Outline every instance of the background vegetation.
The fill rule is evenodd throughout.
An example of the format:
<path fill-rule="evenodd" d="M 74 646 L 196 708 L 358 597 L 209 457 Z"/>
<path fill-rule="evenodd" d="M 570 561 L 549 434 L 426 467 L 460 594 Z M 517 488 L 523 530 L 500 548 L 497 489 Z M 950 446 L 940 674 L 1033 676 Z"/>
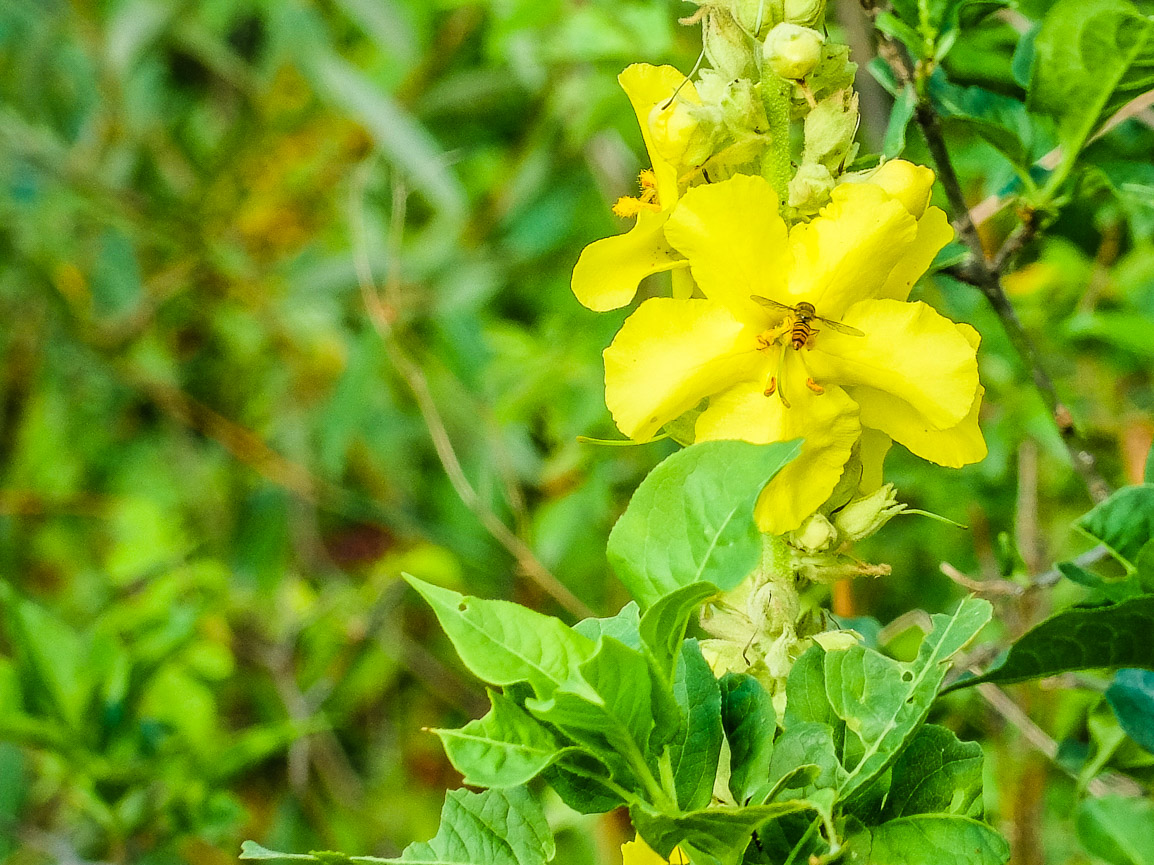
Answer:
<path fill-rule="evenodd" d="M 632 488 L 669 447 L 608 448 L 579 442 L 577 436 L 617 437 L 604 407 L 599 356 L 623 317 L 588 313 L 569 294 L 569 273 L 583 244 L 621 229 L 608 204 L 633 190 L 645 150 L 615 75 L 631 61 L 694 66 L 700 34 L 675 22 L 694 8 L 676 0 L 74 0 L 17 0 L 0 5 L 0 597 L 0 862 L 232 862 L 244 836 L 280 849 L 331 848 L 388 856 L 434 831 L 444 790 L 460 782 L 425 726 L 455 726 L 483 712 L 484 691 L 456 664 L 430 614 L 399 578 L 400 571 L 484 597 L 506 597 L 569 618 L 614 612 L 628 599 L 604 562 L 604 538 Z M 1089 147 L 1042 239 L 1027 242 L 1004 285 L 1107 481 L 1138 482 L 1154 428 L 1154 167 L 1154 116 L 1141 103 Z M 918 288 L 921 297 L 981 331 L 988 459 L 961 471 L 935 469 L 895 451 L 887 466 L 907 502 L 970 526 L 967 532 L 904 516 L 863 552 L 894 564 L 894 577 L 838 591 L 836 610 L 889 622 L 913 609 L 942 610 L 966 592 L 939 569 L 1021 585 L 1089 546 L 1069 526 L 1092 502 L 1048 413 L 981 292 L 943 275 Z M 986 744 L 990 819 L 1015 841 L 1017 861 L 1085 862 L 1069 814 L 1078 791 L 1104 764 L 1148 781 L 1154 757 L 1122 736 L 1093 676 L 1069 688 L 1013 686 L 1014 704 L 995 706 L 968 692 L 948 699 L 936 720 Z M 1010 115 L 1023 94 L 1022 58 L 1049 2 L 1022 0 L 1015 9 L 967 11 L 944 67 L 945 83 Z M 946 120 L 946 140 L 989 250 L 1018 224 L 1012 207 L 998 209 L 1054 140 L 1022 126 L 1020 159 L 963 112 Z M 891 123 L 891 99 L 867 72 L 874 35 L 861 8 L 845 2 L 835 16 L 859 60 L 865 147 L 930 161 L 915 124 Z M 559 862 L 612 862 L 627 826 L 561 814 Z M 1003 623 L 1013 633 L 1078 596 L 1071 583 L 1006 601 Z"/>

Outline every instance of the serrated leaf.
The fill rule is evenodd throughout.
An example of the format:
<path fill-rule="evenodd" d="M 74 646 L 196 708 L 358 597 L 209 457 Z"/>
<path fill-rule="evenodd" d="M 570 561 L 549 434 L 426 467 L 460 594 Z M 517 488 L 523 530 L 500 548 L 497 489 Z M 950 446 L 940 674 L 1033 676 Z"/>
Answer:
<path fill-rule="evenodd" d="M 710 441 L 693 445 L 668 457 L 643 480 L 609 536 L 608 558 L 615 571 L 642 607 L 648 607 L 678 588 L 698 582 L 711 582 L 724 592 L 735 587 L 753 570 L 761 553 L 762 537 L 752 519 L 753 508 L 760 491 L 773 476 L 800 451 L 800 444 L 792 442 L 757 445 L 739 441 Z"/>
<path fill-rule="evenodd" d="M 1029 631 L 1011 646 L 1002 665 L 982 675 L 959 680 L 942 693 L 986 682 L 1008 684 L 1075 670 L 1115 667 L 1138 667 L 1154 670 L 1154 643 L 1150 639 L 1151 622 L 1154 618 L 1154 595 L 1144 595 L 1121 603 L 1103 607 L 1070 609 L 1051 617 Z"/>
<path fill-rule="evenodd" d="M 767 782 L 776 731 L 776 715 L 770 695 L 757 679 L 747 674 L 727 672 L 720 681 L 722 725 L 730 753 L 730 769 L 729 790 L 737 802 L 745 804 L 753 793 Z"/>
<path fill-rule="evenodd" d="M 696 583 L 679 589 L 656 602 L 641 618 L 639 626 L 640 637 L 651 653 L 659 671 L 671 681 L 689 620 L 705 601 L 718 593 L 718 589 L 710 583 Z"/>
<path fill-rule="evenodd" d="M 464 783 L 471 786 L 504 788 L 524 785 L 563 755 L 562 745 L 549 729 L 534 719 L 509 698 L 495 692 L 489 692 L 492 708 L 489 713 L 459 729 L 436 729 L 450 762 L 464 777 Z"/>
<path fill-rule="evenodd" d="M 1027 103 L 1030 111 L 1054 118 L 1063 148 L 1063 165 L 1054 176 L 1061 180 L 1089 137 L 1112 112 L 1135 96 L 1154 85 L 1154 23 L 1126 0 L 1058 0 L 1048 11 L 1034 42 L 1034 57 Z"/>
<path fill-rule="evenodd" d="M 541 865 L 552 860 L 555 853 L 554 839 L 538 802 L 523 787 L 505 790 L 488 790 L 478 793 L 462 790 L 448 792 L 442 811 L 439 829 L 431 841 L 411 843 L 397 859 L 379 859 L 368 857 L 352 857 L 359 862 L 401 862 L 413 865 Z"/>
<path fill-rule="evenodd" d="M 1136 743 L 1149 752 L 1154 753 L 1154 672 L 1138 669 L 1123 669 L 1118 672 L 1106 692 L 1106 698 L 1122 728 Z"/>
<path fill-rule="evenodd" d="M 883 821 L 920 814 L 946 813 L 973 816 L 969 811 L 976 803 L 980 806 L 983 757 L 981 747 L 977 742 L 962 742 L 948 729 L 935 725 L 923 725 L 893 764 L 888 794 L 882 814 Z"/>
<path fill-rule="evenodd" d="M 953 815 L 918 815 L 890 821 L 862 831 L 848 839 L 845 861 L 854 865 L 985 865 L 1002 865 L 1010 860 L 1009 844 L 990 826 L 971 818 Z"/>
<path fill-rule="evenodd" d="M 630 601 L 616 616 L 599 618 L 587 618 L 573 626 L 573 630 L 595 642 L 602 636 L 611 636 L 631 648 L 640 650 L 642 644 L 640 634 L 640 611 L 636 602 Z"/>
<path fill-rule="evenodd" d="M 643 655 L 610 637 L 602 637 L 592 657 L 580 666 L 578 675 L 553 691 L 549 699 L 529 699 L 525 705 L 534 717 L 557 728 L 566 736 L 582 746 L 611 768 L 618 782 L 637 789 L 644 783 L 635 776 L 650 754 L 650 738 L 655 726 L 652 703 L 652 683 L 649 664 Z"/>
<path fill-rule="evenodd" d="M 1075 820 L 1078 839 L 1092 855 L 1113 865 L 1154 865 L 1154 804 L 1145 799 L 1116 796 L 1106 796 L 1086 800 L 1079 806 Z"/>
<path fill-rule="evenodd" d="M 952 616 L 938 614 L 931 617 L 932 629 L 922 642 L 917 658 L 909 664 L 893 663 L 892 667 L 878 660 L 884 657 L 857 644 L 843 651 L 830 651 L 825 654 L 826 690 L 834 710 L 862 739 L 863 751 L 840 788 L 845 799 L 864 789 L 894 761 L 925 719 L 949 668 L 950 659 L 974 638 L 989 620 L 992 613 L 991 605 L 984 600 L 969 598 L 962 601 Z"/>
<path fill-rule="evenodd" d="M 1132 571 L 1142 547 L 1154 537 L 1154 484 L 1144 484 L 1122 488 L 1096 506 L 1075 523 L 1076 527 L 1092 538 L 1103 544 Z"/>
<path fill-rule="evenodd" d="M 765 805 L 742 807 L 718 807 L 695 811 L 675 816 L 663 814 L 638 806 L 630 808 L 630 816 L 636 830 L 651 848 L 667 859 L 675 846 L 685 843 L 713 858 L 721 865 L 735 865 L 739 863 L 754 831 L 763 824 L 787 814 L 813 809 L 813 804 L 803 801 L 795 800 Z"/>
<path fill-rule="evenodd" d="M 539 697 L 548 696 L 558 686 L 571 678 L 580 664 L 593 655 L 594 643 L 555 618 L 541 614 L 510 602 L 474 598 L 404 575 L 406 579 L 430 605 L 465 666 L 481 679 L 490 684 L 505 686 L 527 681 Z"/>
<path fill-rule="evenodd" d="M 705 807 L 710 802 L 722 743 L 721 694 L 719 686 L 695 639 L 682 642 L 673 692 L 681 711 L 681 723 L 669 746 L 679 809 L 692 810 Z"/>

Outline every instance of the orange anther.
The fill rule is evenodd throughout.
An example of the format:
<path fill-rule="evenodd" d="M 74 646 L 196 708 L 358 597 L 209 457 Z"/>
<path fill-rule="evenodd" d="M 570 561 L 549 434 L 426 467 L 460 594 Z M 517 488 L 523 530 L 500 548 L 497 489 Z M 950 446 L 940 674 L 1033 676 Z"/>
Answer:
<path fill-rule="evenodd" d="M 819 395 L 824 394 L 825 388 L 816 383 L 812 377 L 806 379 L 806 385 L 810 390 Z"/>

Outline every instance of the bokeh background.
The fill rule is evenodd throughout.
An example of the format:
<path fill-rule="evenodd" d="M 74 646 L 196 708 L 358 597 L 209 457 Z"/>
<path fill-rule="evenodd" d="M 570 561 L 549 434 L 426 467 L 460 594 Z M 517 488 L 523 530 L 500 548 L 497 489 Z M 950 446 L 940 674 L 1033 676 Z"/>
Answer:
<path fill-rule="evenodd" d="M 477 595 L 510 598 L 568 619 L 614 612 L 629 599 L 604 562 L 605 536 L 638 482 L 671 446 L 604 447 L 577 438 L 617 438 L 603 403 L 600 354 L 626 313 L 594 315 L 571 298 L 568 276 L 583 244 L 625 228 L 608 206 L 633 190 L 645 151 L 616 73 L 636 60 L 691 68 L 701 47 L 698 28 L 677 25 L 695 7 L 673 0 L 8 0 L 0 5 L 0 718 L 0 863 L 231 863 L 246 836 L 275 848 L 389 855 L 434 833 L 444 790 L 460 782 L 427 727 L 456 726 L 484 711 L 484 690 L 458 666 L 430 615 L 398 577 L 403 571 Z M 981 331 L 988 459 L 959 472 L 923 465 L 896 448 L 887 466 L 907 502 L 969 526 L 968 532 L 915 516 L 894 521 L 862 554 L 893 563 L 893 577 L 840 591 L 838 612 L 889 622 L 913 609 L 943 609 L 964 592 L 939 571 L 942 560 L 977 578 L 1036 574 L 1087 546 L 1068 526 L 1090 503 L 1048 418 L 979 292 L 946 280 L 929 280 L 918 295 Z M 1112 484 L 1138 480 L 1153 428 L 1154 214 L 1149 177 L 1124 193 L 1090 176 L 1043 243 L 1032 245 L 1007 286 Z M 950 699 L 937 719 L 987 744 L 989 816 L 1007 832 L 1034 834 L 1048 862 L 1082 862 L 1067 821 L 1080 767 L 1116 729 L 1092 688 L 1058 693 L 1025 686 L 1013 693 L 1064 751 L 1065 768 L 1038 757 L 1004 716 L 970 696 Z M 1048 4 L 1032 0 L 966 28 L 946 64 L 953 82 L 1021 97 L 1013 50 Z M 864 106 L 862 145 L 878 150 L 887 129 L 889 99 L 866 71 L 873 44 L 859 8 L 843 2 L 830 26 L 854 45 Z M 627 828 L 619 817 L 579 818 L 554 807 L 562 863 L 611 863 Z M 1007 193 L 1015 175 L 996 149 L 951 127 L 948 138 L 973 204 Z M 1154 152 L 1149 108 L 1124 122 L 1089 155 L 1106 161 Z M 1005 210 L 982 224 L 992 246 L 1015 224 Z M 1141 774 L 1150 755 L 1113 750 L 1105 756 Z M 928 160 L 911 128 L 904 155 Z"/>

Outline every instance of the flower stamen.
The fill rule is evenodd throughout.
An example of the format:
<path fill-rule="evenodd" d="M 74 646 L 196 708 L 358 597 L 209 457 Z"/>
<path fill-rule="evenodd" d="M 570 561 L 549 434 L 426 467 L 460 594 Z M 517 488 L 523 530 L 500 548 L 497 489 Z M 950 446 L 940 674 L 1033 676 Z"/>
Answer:
<path fill-rule="evenodd" d="M 806 380 L 806 386 L 817 395 L 822 395 L 825 391 L 824 387 L 816 383 L 812 377 L 808 377 Z"/>

